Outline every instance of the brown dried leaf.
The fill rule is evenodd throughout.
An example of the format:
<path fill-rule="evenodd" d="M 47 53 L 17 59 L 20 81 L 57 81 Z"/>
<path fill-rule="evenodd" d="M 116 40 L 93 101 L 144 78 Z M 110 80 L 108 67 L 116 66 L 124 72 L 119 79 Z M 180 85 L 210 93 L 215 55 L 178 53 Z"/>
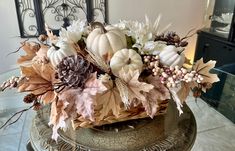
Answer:
<path fill-rule="evenodd" d="M 160 100 L 166 100 L 171 98 L 170 95 L 169 91 L 160 81 L 158 77 L 154 76 L 150 76 L 146 78 L 147 83 L 151 83 L 154 87 L 151 91 L 150 89 L 150 92 L 154 92 L 153 94 L 156 96 L 154 97 Z"/>
<path fill-rule="evenodd" d="M 38 43 L 34 42 L 26 42 L 22 43 L 22 48 L 26 53 L 26 55 L 22 56 L 20 56 L 20 57 L 17 61 L 19 64 L 27 61 L 31 61 L 36 55 L 36 52 L 40 49 L 40 45 Z"/>
<path fill-rule="evenodd" d="M 203 79 L 201 83 L 211 83 L 211 84 L 215 82 L 218 82 L 219 80 L 218 76 L 216 74 L 212 74 L 209 72 L 213 67 L 214 69 L 214 67 L 216 63 L 216 61 L 211 60 L 206 63 L 203 62 L 203 58 L 201 58 L 201 59 L 197 61 L 193 67 L 193 71 L 194 70 L 203 77 Z"/>
<path fill-rule="evenodd" d="M 146 80 L 147 82 L 152 84 L 153 86 L 154 84 L 154 88 L 152 89 L 147 93 L 145 93 L 145 95 L 147 99 L 144 101 L 142 101 L 142 103 L 145 109 L 147 114 L 152 118 L 153 118 L 157 111 L 158 104 L 158 100 L 166 100 L 171 98 L 170 95 L 169 90 L 160 82 L 159 78 L 157 78 L 153 76 L 150 76 L 146 78 Z"/>
<path fill-rule="evenodd" d="M 22 85 L 18 87 L 18 91 L 21 92 L 30 92 L 36 95 L 41 95 L 44 100 L 44 104 L 50 103 L 50 102 L 54 100 L 51 98 L 55 98 L 55 94 L 53 92 L 52 94 L 53 88 L 52 83 L 55 78 L 54 77 L 54 71 L 51 67 L 50 69 L 50 64 L 34 64 L 30 67 L 25 67 L 21 66 L 21 70 L 24 77 L 25 75 L 26 79 Z"/>
<path fill-rule="evenodd" d="M 140 74 L 138 70 L 134 71 L 125 72 L 124 70 L 121 70 L 119 74 L 120 78 L 121 79 L 125 82 L 128 88 L 128 97 L 129 101 L 133 101 L 131 100 L 136 99 L 143 101 L 147 100 L 146 99 L 144 95 L 141 93 L 146 92 L 148 92 L 154 88 L 154 86 L 150 84 L 144 82 L 140 82 L 138 79 Z"/>
<path fill-rule="evenodd" d="M 120 112 L 120 110 L 121 98 L 117 88 L 114 85 L 112 80 L 107 80 L 109 81 L 104 82 L 105 87 L 106 85 L 107 90 L 101 94 L 98 94 L 97 97 L 97 105 L 100 106 L 98 105 L 102 106 L 100 112 L 99 120 L 101 120 L 111 112 L 115 117 L 118 117 Z"/>
<path fill-rule="evenodd" d="M 94 108 L 96 101 L 95 96 L 100 93 L 102 93 L 107 90 L 105 86 L 103 84 L 101 80 L 97 79 L 97 73 L 93 73 L 90 78 L 89 78 L 85 84 L 85 88 L 79 93 L 77 93 L 76 105 L 77 111 L 78 114 L 83 116 L 83 117 L 92 120 L 90 121 L 94 121 L 95 120 L 94 115 Z"/>
<path fill-rule="evenodd" d="M 47 52 L 49 48 L 48 46 L 42 44 L 40 49 L 39 49 L 37 53 L 36 51 L 36 55 L 33 59 L 33 62 L 38 63 L 45 63 L 45 64 L 49 62 L 48 60 L 49 60 L 47 56 Z"/>
<path fill-rule="evenodd" d="M 185 101 L 188 96 L 191 89 L 192 88 L 196 87 L 195 86 L 195 83 L 193 82 L 188 83 L 184 82 L 181 82 L 181 87 L 179 91 L 177 93 L 179 100 L 180 98 L 181 103 L 185 102 Z"/>
<path fill-rule="evenodd" d="M 51 112 L 50 117 L 49 125 L 53 125 L 52 131 L 53 129 L 52 139 L 57 140 L 58 136 L 59 136 L 58 132 L 57 132 L 59 128 L 66 128 L 66 119 L 68 118 L 68 114 L 65 111 L 65 109 L 68 105 L 68 103 L 61 100 L 60 100 L 56 99 L 58 100 L 52 102 L 51 108 Z"/>

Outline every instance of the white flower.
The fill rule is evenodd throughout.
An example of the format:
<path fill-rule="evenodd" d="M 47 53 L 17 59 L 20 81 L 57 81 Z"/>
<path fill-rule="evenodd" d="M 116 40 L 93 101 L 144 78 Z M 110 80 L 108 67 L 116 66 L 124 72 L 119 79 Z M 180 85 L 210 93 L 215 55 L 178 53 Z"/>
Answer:
<path fill-rule="evenodd" d="M 156 35 L 158 35 L 163 32 L 165 32 L 167 28 L 169 28 L 170 25 L 166 26 L 164 29 L 164 30 L 159 31 L 159 24 L 161 17 L 161 15 L 159 15 L 153 25 L 152 23 L 146 15 L 145 18 L 145 23 L 143 22 L 133 21 L 129 21 L 121 20 L 120 23 L 116 24 L 116 26 L 122 30 L 126 35 L 130 36 L 135 40 L 135 44 L 132 46 L 138 48 L 141 52 L 141 50 L 148 41 L 152 41 L 154 40 Z"/>
<path fill-rule="evenodd" d="M 145 54 L 150 54 L 157 55 L 167 46 L 166 43 L 167 42 L 159 41 L 149 41 L 145 43 L 142 49 L 138 50 L 144 53 Z"/>
<path fill-rule="evenodd" d="M 67 26 L 67 31 L 65 28 L 61 28 L 60 35 L 60 39 L 67 42 L 71 43 L 75 43 L 79 41 L 82 37 L 83 34 L 87 32 L 87 29 L 86 20 L 76 20 L 78 21 L 73 21 L 71 25 L 68 28 Z"/>

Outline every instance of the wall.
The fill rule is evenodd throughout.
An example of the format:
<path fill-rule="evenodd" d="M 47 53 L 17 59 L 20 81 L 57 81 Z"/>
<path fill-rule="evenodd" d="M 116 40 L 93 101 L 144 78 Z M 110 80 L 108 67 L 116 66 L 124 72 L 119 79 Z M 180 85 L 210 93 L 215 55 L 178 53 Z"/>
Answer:
<path fill-rule="evenodd" d="M 206 0 L 109 0 L 109 19 L 111 23 L 115 23 L 122 19 L 129 19 L 143 21 L 146 13 L 151 20 L 155 20 L 156 16 L 161 13 L 163 17 L 161 22 L 162 28 L 169 23 L 172 23 L 173 25 L 171 29 L 178 32 L 183 37 L 190 29 L 195 28 L 200 28 L 202 24 L 203 20 L 203 15 L 205 10 L 206 4 Z M 0 29 L 0 73 L 2 73 L 16 67 L 15 61 L 22 52 L 14 54 L 7 56 L 7 54 L 16 50 L 20 46 L 19 42 L 24 40 L 19 37 L 19 32 L 17 18 L 15 9 L 15 5 L 13 0 L 0 0 L 0 22 L 1 20 Z M 194 50 L 196 38 L 190 39 L 190 44 L 186 52 L 187 56 L 192 57 L 194 53 Z"/>
<path fill-rule="evenodd" d="M 15 4 L 13 0 L 0 0 L 0 22 L 1 20 L 0 27 L 0 73 L 10 70 L 16 67 L 16 58 L 17 60 L 19 54 L 15 54 L 7 56 L 7 54 L 13 51 L 17 50 L 18 46 L 19 48 L 19 43 L 21 40 L 21 38 L 19 38 L 19 31 L 18 24 L 15 7 Z"/>

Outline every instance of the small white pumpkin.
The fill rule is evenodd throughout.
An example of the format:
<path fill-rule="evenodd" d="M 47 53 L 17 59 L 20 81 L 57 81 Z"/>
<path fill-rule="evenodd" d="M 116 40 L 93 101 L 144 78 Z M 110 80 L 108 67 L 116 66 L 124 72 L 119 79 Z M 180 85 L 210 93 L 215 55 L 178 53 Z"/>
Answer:
<path fill-rule="evenodd" d="M 182 50 L 177 49 L 175 46 L 171 45 L 167 46 L 161 51 L 159 55 L 160 61 L 160 63 L 163 63 L 161 64 L 171 67 L 169 66 L 173 67 L 177 65 L 180 67 L 184 64 L 185 60 L 185 56 L 183 52 L 183 48 Z"/>
<path fill-rule="evenodd" d="M 86 43 L 87 47 L 88 50 L 93 52 L 93 53 L 98 55 L 103 58 L 106 62 L 109 62 L 114 53 L 119 50 L 127 47 L 127 43 L 125 35 L 119 28 L 111 26 L 108 26 L 104 27 L 103 24 L 102 24 L 98 22 L 94 22 L 92 25 L 92 28 L 96 26 L 100 27 L 98 28 L 96 28 L 88 35 Z"/>
<path fill-rule="evenodd" d="M 139 70 L 141 73 L 143 65 L 143 64 L 141 56 L 134 50 L 132 49 L 123 49 L 118 51 L 113 55 L 113 56 L 110 61 L 110 67 L 114 75 L 118 76 L 120 70 L 124 70 L 125 72 Z"/>
<path fill-rule="evenodd" d="M 68 56 L 75 55 L 77 54 L 76 50 L 68 43 L 64 41 L 58 41 L 55 46 L 53 43 L 53 45 L 47 52 L 47 56 L 49 59 L 52 65 L 55 67 L 62 61 L 62 59 Z"/>

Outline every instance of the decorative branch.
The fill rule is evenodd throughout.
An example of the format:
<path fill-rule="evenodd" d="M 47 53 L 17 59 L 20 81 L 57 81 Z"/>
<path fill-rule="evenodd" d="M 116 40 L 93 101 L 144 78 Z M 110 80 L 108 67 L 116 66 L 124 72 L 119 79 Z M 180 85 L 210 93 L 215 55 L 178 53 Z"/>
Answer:
<path fill-rule="evenodd" d="M 5 56 L 10 56 L 8 55 L 19 52 L 20 50 L 26 43 L 29 39 L 30 38 L 26 39 L 26 40 L 21 43 L 23 43 L 22 46 L 21 46 L 15 51 L 9 53 Z"/>
<path fill-rule="evenodd" d="M 195 31 L 193 34 L 192 32 L 197 29 L 196 28 L 194 28 L 188 31 L 188 32 L 185 37 L 181 38 L 181 40 L 180 41 L 182 42 L 183 40 L 190 38 L 195 35 L 196 33 Z M 192 34 L 191 33 L 192 33 Z"/>
<path fill-rule="evenodd" d="M 21 110 L 17 112 L 8 119 L 0 128 L 1 129 L 5 127 L 5 126 L 9 126 L 15 123 L 20 119 L 24 112 L 25 112 L 31 109 L 34 105 L 33 105 L 28 108 Z M 18 115 L 19 114 L 18 118 L 12 122 L 10 122 L 14 117 Z"/>

